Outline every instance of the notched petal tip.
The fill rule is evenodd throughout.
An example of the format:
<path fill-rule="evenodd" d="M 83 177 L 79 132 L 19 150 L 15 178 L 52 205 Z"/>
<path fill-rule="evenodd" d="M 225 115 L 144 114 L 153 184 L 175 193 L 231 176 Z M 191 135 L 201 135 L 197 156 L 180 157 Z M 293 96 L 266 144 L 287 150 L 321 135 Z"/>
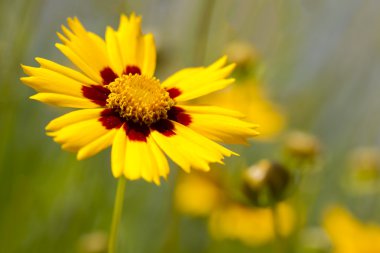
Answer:
<path fill-rule="evenodd" d="M 22 64 L 20 64 L 21 68 L 22 68 L 24 73 L 30 76 L 31 76 L 33 75 L 32 70 L 36 68 Z"/>
<path fill-rule="evenodd" d="M 88 158 L 87 154 L 81 150 L 79 150 L 76 156 L 76 157 L 78 161 L 85 160 L 87 158 Z"/>
<path fill-rule="evenodd" d="M 47 60 L 41 57 L 35 57 L 34 60 L 41 65 L 43 64 L 41 63 Z"/>
<path fill-rule="evenodd" d="M 40 100 L 39 97 L 40 97 L 38 93 L 36 94 L 35 94 L 29 97 L 29 99 L 35 100 L 39 101 Z"/>
<path fill-rule="evenodd" d="M 53 132 L 53 131 L 47 129 L 47 125 L 45 128 L 45 129 L 47 132 L 45 134 L 50 137 L 54 137 L 53 138 L 57 136 L 57 132 Z"/>
<path fill-rule="evenodd" d="M 156 186 L 160 186 L 161 184 L 160 179 L 159 178 L 155 178 L 154 180 L 153 178 L 153 181 Z"/>

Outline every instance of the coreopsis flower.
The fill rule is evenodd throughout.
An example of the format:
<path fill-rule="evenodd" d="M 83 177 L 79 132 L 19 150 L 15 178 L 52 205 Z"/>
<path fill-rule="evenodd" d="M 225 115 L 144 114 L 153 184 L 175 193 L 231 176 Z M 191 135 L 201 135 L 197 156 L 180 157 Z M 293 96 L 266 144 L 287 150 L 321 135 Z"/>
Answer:
<path fill-rule="evenodd" d="M 208 102 L 220 106 L 239 111 L 244 111 L 247 120 L 257 123 L 260 127 L 260 135 L 258 140 L 270 140 L 279 134 L 284 128 L 286 124 L 286 118 L 279 108 L 272 101 L 268 99 L 261 81 L 253 78 L 239 83 L 219 92 L 216 92 L 201 98 L 200 102 L 204 103 Z"/>
<path fill-rule="evenodd" d="M 363 223 L 355 217 L 347 210 L 340 206 L 334 206 L 326 212 L 323 223 L 326 231 L 331 240 L 334 253 L 369 253 L 380 252 L 380 226 L 375 223 Z"/>
<path fill-rule="evenodd" d="M 209 220 L 209 228 L 212 235 L 215 239 L 227 239 L 238 240 L 248 245 L 261 245 L 269 242 L 275 238 L 273 215 L 270 208 L 259 208 L 249 207 L 238 204 L 232 204 L 220 209 L 212 214 Z M 293 208 L 288 204 L 284 202 L 278 204 L 278 208 L 279 222 L 278 227 L 280 235 L 285 237 L 290 235 L 293 230 L 295 222 L 295 214 Z"/>
<path fill-rule="evenodd" d="M 214 141 L 236 143 L 245 142 L 247 138 L 256 135 L 256 125 L 242 121 L 240 113 L 214 106 L 206 106 L 186 105 L 186 102 L 224 88 L 235 80 L 228 77 L 234 68 L 234 64 L 226 65 L 227 59 L 223 57 L 208 67 L 187 68 L 177 72 L 162 82 L 154 76 L 156 64 L 156 49 L 152 34 L 141 34 L 141 17 L 132 14 L 129 18 L 122 14 L 118 30 L 108 27 L 104 39 L 93 33 L 87 31 L 77 18 L 68 18 L 68 27 L 62 26 L 63 34 L 58 33 L 61 42 L 55 45 L 78 69 L 73 69 L 42 58 L 35 58 L 41 67 L 23 66 L 24 72 L 30 77 L 22 77 L 22 81 L 37 91 L 31 98 L 47 104 L 78 109 L 53 120 L 46 127 L 48 134 L 66 150 L 77 152 L 77 158 L 81 160 L 94 155 L 112 145 L 111 155 L 112 173 L 117 178 L 123 176 L 132 180 L 141 178 L 159 184 L 160 178 L 168 176 L 169 168 L 166 155 L 187 172 L 192 168 L 207 171 L 210 163 L 222 163 L 223 158 L 235 153 Z"/>
<path fill-rule="evenodd" d="M 226 198 L 225 193 L 222 186 L 219 181 L 207 176 L 211 173 L 204 174 L 206 173 L 194 173 L 183 175 L 179 178 L 175 191 L 175 206 L 181 213 L 193 216 L 202 217 L 206 217 L 221 206 Z"/>

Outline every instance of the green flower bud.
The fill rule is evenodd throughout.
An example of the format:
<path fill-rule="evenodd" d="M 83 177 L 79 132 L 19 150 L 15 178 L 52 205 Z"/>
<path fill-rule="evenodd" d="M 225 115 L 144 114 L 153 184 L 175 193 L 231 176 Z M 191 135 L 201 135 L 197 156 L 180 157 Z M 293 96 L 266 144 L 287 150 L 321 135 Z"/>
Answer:
<path fill-rule="evenodd" d="M 282 200 L 286 197 L 287 188 L 291 181 L 291 177 L 287 169 L 286 169 L 281 165 L 277 163 L 266 160 L 263 160 L 258 163 L 252 166 L 247 170 L 245 172 L 243 176 L 244 184 L 243 186 L 244 192 L 251 202 L 253 204 L 257 206 L 269 206 L 274 204 Z"/>
<path fill-rule="evenodd" d="M 285 145 L 284 150 L 286 155 L 301 162 L 314 162 L 316 158 L 320 152 L 320 144 L 318 140 L 315 136 L 299 131 L 295 131 L 288 134 L 285 140 Z"/>

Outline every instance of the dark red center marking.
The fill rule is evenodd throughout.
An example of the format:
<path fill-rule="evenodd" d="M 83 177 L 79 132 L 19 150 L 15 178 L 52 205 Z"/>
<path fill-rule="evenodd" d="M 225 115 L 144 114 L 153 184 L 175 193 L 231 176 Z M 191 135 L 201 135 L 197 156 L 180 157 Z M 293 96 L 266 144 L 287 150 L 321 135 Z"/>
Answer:
<path fill-rule="evenodd" d="M 181 91 L 177 88 L 169 88 L 171 89 L 167 89 L 167 91 L 169 94 L 170 98 L 174 99 L 175 98 L 179 96 L 180 94 L 181 96 Z"/>
<path fill-rule="evenodd" d="M 103 69 L 100 73 L 101 76 L 103 80 L 103 84 L 106 85 L 107 85 L 112 82 L 118 77 L 116 73 L 109 67 L 107 67 Z"/>
<path fill-rule="evenodd" d="M 162 119 L 152 124 L 151 127 L 152 130 L 155 130 L 168 137 L 175 135 L 174 128 L 174 124 L 168 120 L 166 119 Z"/>
<path fill-rule="evenodd" d="M 129 74 L 135 75 L 136 74 L 141 75 L 141 71 L 139 67 L 138 66 L 130 65 L 128 66 L 127 66 L 124 72 L 124 74 L 128 75 Z"/>
<path fill-rule="evenodd" d="M 192 122 L 191 116 L 189 114 L 185 113 L 185 110 L 179 107 L 175 106 L 173 106 L 168 112 L 168 118 L 181 124 L 187 126 Z"/>
<path fill-rule="evenodd" d="M 101 116 L 99 119 L 99 120 L 106 129 L 109 129 L 120 128 L 125 121 L 119 116 L 119 113 L 112 109 L 106 109 L 101 112 Z"/>
<path fill-rule="evenodd" d="M 82 92 L 83 96 L 89 99 L 93 102 L 101 106 L 105 106 L 106 105 L 106 101 L 110 92 L 108 89 L 100 85 L 92 85 L 90 86 L 82 86 Z"/>
<path fill-rule="evenodd" d="M 124 126 L 125 131 L 130 141 L 139 141 L 146 142 L 148 137 L 150 133 L 150 128 L 145 124 L 141 124 L 130 121 L 128 121 Z"/>

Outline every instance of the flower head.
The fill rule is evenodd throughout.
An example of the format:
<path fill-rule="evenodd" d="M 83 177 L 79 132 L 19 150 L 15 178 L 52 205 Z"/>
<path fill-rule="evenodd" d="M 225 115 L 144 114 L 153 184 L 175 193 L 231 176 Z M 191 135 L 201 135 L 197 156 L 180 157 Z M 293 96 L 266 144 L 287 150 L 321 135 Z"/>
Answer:
<path fill-rule="evenodd" d="M 152 34 L 141 34 L 141 17 L 132 14 L 129 18 L 122 14 L 119 27 L 116 31 L 112 27 L 107 27 L 105 40 L 93 33 L 87 31 L 77 18 L 68 18 L 68 27 L 62 26 L 63 34 L 57 33 L 62 43 L 55 46 L 78 68 L 73 69 L 42 58 L 35 58 L 41 67 L 22 66 L 28 77 L 20 78 L 23 82 L 37 91 L 31 98 L 52 105 L 79 109 L 52 120 L 46 127 L 48 134 L 66 150 L 77 152 L 77 158 L 81 160 L 94 155 L 107 147 L 112 146 L 111 156 L 112 172 L 115 177 L 124 176 L 130 180 L 142 178 L 158 184 L 161 176 L 166 177 L 169 171 L 166 155 L 187 172 L 192 168 L 207 171 L 210 163 L 222 163 L 223 158 L 235 153 L 213 141 L 234 142 L 241 142 L 256 134 L 256 125 L 242 121 L 240 113 L 213 106 L 203 106 L 185 105 L 188 101 L 221 89 L 232 83 L 233 79 L 227 78 L 234 68 L 234 64 L 226 65 L 227 58 L 223 57 L 208 67 L 186 68 L 174 74 L 162 82 L 154 76 L 156 64 L 156 50 Z"/>
<path fill-rule="evenodd" d="M 209 228 L 214 238 L 219 239 L 233 239 L 241 241 L 248 245 L 262 245 L 274 239 L 275 235 L 273 228 L 273 217 L 270 208 L 254 208 L 236 204 L 231 204 L 213 213 L 209 221 Z M 294 227 L 295 221 L 295 216 L 294 211 L 290 205 L 284 202 L 281 202 L 278 207 L 278 213 L 280 218 L 279 231 L 282 236 L 286 236 L 290 235 Z"/>
<path fill-rule="evenodd" d="M 324 227 L 330 238 L 333 246 L 333 253 L 367 253 L 380 252 L 380 226 L 374 223 L 363 223 L 355 217 L 347 210 L 340 206 L 334 206 L 327 210 L 323 222 Z"/>
<path fill-rule="evenodd" d="M 262 81 L 253 78 L 239 83 L 222 91 L 213 93 L 200 99 L 202 103 L 206 102 L 231 109 L 240 111 L 244 111 L 247 120 L 258 123 L 260 126 L 260 136 L 256 140 L 270 140 L 279 135 L 286 125 L 286 119 L 285 114 L 283 114 L 278 106 L 268 99 L 264 89 Z"/>

